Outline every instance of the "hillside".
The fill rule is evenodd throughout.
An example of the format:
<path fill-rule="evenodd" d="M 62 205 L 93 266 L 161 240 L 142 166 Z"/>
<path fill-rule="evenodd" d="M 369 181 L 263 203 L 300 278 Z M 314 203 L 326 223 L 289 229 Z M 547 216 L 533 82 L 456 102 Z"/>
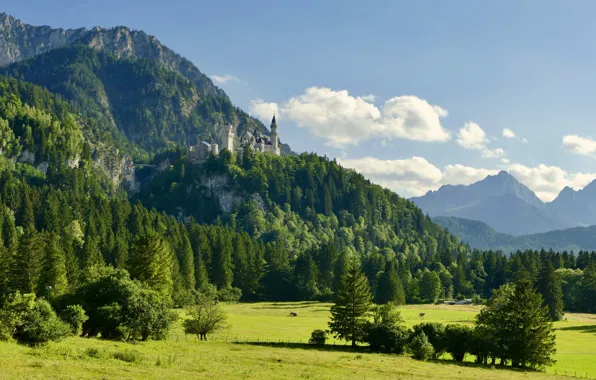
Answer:
<path fill-rule="evenodd" d="M 436 191 L 430 191 L 423 196 L 410 199 L 425 212 L 432 217 L 441 216 L 462 218 L 481 221 L 489 225 L 498 232 L 513 235 L 522 235 L 545 232 L 570 227 L 576 225 L 562 214 L 548 207 L 529 189 L 507 173 L 502 171 L 497 175 L 488 177 L 469 186 L 453 186 L 447 185 L 443 186 Z"/>
<path fill-rule="evenodd" d="M 0 20 L 0 65 L 8 65 L 0 73 L 43 86 L 75 104 L 79 111 L 95 122 L 95 133 L 103 139 L 108 138 L 128 147 L 127 152 L 137 159 L 147 160 L 149 155 L 163 150 L 196 142 L 197 138 L 219 141 L 223 126 L 227 123 L 235 124 L 238 135 L 248 128 L 268 132 L 263 124 L 233 105 L 225 93 L 215 85 L 191 63 L 160 44 L 156 38 L 139 31 L 132 31 L 124 27 L 109 29 L 102 28 L 67 30 L 31 26 L 9 16 L 1 15 Z M 286 144 L 282 144 L 282 154 L 290 154 L 291 150 Z"/>
<path fill-rule="evenodd" d="M 464 242 L 468 243 L 474 248 L 486 250 L 487 249 L 497 250 L 498 249 L 509 252 L 529 250 L 551 249 L 555 251 L 573 251 L 577 253 L 581 250 L 586 250 L 591 251 L 596 250 L 596 226 L 582 227 L 577 227 L 559 230 L 550 231 L 545 233 L 516 236 L 499 233 L 487 224 L 483 222 L 461 218 L 449 217 L 435 217 L 431 220 L 446 228 L 451 233 L 456 235 Z"/>

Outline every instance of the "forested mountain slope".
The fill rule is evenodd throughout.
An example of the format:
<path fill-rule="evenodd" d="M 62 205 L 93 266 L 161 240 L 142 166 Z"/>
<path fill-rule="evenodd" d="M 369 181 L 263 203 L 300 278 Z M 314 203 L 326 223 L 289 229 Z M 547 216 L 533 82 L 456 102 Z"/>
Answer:
<path fill-rule="evenodd" d="M 168 148 L 196 143 L 197 137 L 220 142 L 223 127 L 227 122 L 237 126 L 237 133 L 241 134 L 247 129 L 255 129 L 268 133 L 263 124 L 233 105 L 227 95 L 193 65 L 164 46 L 155 37 L 147 36 L 143 31 L 132 31 L 124 27 L 109 29 L 95 28 L 91 30 L 82 29 L 74 31 L 30 26 L 5 15 L 0 20 L 0 50 L 5 56 L 0 63 L 13 64 L 3 69 L 0 73 L 43 86 L 71 101 L 84 114 L 97 124 L 96 130 L 101 131 L 102 138 L 119 141 L 135 159 L 147 160 L 151 154 Z M 282 153 L 291 154 L 290 148 L 282 143 Z"/>

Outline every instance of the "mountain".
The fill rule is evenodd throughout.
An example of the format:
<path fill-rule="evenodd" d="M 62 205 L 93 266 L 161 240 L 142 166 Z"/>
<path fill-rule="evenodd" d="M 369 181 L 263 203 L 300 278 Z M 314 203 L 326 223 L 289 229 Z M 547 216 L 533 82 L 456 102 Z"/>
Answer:
<path fill-rule="evenodd" d="M 596 250 L 596 225 L 588 227 L 577 227 L 546 232 L 545 233 L 517 236 L 499 233 L 487 224 L 479 221 L 453 217 L 439 217 L 432 218 L 433 221 L 446 228 L 449 232 L 454 234 L 474 248 L 484 250 L 489 249 L 496 250 L 500 249 L 508 253 L 520 250 L 522 251 L 527 250 L 553 249 L 555 251 L 569 251 L 573 250 L 577 253 L 581 250 L 591 251 Z"/>
<path fill-rule="evenodd" d="M 499 232 L 514 235 L 521 235 L 544 232 L 572 226 L 566 219 L 550 209 L 529 189 L 505 171 L 501 171 L 496 175 L 488 177 L 469 186 L 460 185 L 456 186 L 447 185 L 443 186 L 436 191 L 430 191 L 424 196 L 410 199 L 431 217 L 439 216 L 456 217 L 481 221 L 489 225 Z"/>
<path fill-rule="evenodd" d="M 547 204 L 548 207 L 555 212 L 566 215 L 569 220 L 573 220 L 576 224 L 587 226 L 596 224 L 596 179 L 580 190 L 576 191 L 566 186 L 553 201 Z"/>
<path fill-rule="evenodd" d="M 62 96 L 76 106 L 78 110 L 94 122 L 93 133 L 102 138 L 117 141 L 136 159 L 147 160 L 149 155 L 163 150 L 195 143 L 198 138 L 221 142 L 224 124 L 235 124 L 237 133 L 241 134 L 247 129 L 256 129 L 264 133 L 268 132 L 263 124 L 233 105 L 227 95 L 191 63 L 161 44 L 155 37 L 123 27 L 68 30 L 31 26 L 4 14 L 0 16 L 0 65 L 7 65 L 0 73 L 43 86 Z M 288 145 L 282 144 L 282 154 L 292 154 Z"/>

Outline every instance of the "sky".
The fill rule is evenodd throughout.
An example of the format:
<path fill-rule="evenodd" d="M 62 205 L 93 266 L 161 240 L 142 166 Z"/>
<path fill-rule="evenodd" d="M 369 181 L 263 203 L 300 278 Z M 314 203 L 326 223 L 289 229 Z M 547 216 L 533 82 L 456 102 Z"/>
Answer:
<path fill-rule="evenodd" d="M 344 166 L 354 168 L 376 182 L 406 197 L 418 196 L 447 184 L 469 184 L 505 169 L 546 201 L 551 201 L 566 185 L 578 190 L 596 178 L 596 137 L 594 115 L 596 100 L 596 25 L 593 21 L 596 2 L 589 0 L 560 1 L 556 0 L 443 1 L 353 0 L 233 0 L 204 1 L 112 0 L 92 1 L 2 0 L 2 11 L 31 24 L 67 28 L 124 25 L 157 36 L 161 42 L 187 58 L 224 90 L 238 106 L 267 123 L 276 112 L 281 140 L 298 152 L 314 152 L 335 158 Z"/>

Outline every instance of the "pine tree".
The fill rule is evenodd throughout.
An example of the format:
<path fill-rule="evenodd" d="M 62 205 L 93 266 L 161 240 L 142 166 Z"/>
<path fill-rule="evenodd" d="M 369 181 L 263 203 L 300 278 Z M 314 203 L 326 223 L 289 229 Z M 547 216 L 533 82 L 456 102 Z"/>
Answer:
<path fill-rule="evenodd" d="M 194 254 L 190 242 L 186 234 L 182 238 L 182 243 L 180 248 L 178 252 L 180 269 L 181 274 L 184 288 L 188 290 L 195 289 L 196 281 L 195 275 L 194 258 L 193 259 Z"/>
<path fill-rule="evenodd" d="M 41 262 L 43 251 L 43 247 L 38 234 L 34 229 L 28 228 L 21 237 L 17 251 L 12 261 L 11 270 L 11 287 L 12 291 L 19 291 L 22 293 L 33 293 L 36 291 L 41 271 Z"/>
<path fill-rule="evenodd" d="M 550 317 L 552 321 L 557 321 L 561 319 L 563 315 L 563 301 L 562 282 L 560 276 L 555 271 L 553 266 L 549 260 L 543 260 L 542 267 L 537 280 L 537 288 L 543 298 L 544 305 L 548 307 Z"/>
<path fill-rule="evenodd" d="M 333 278 L 332 291 L 337 294 L 340 284 L 341 280 L 344 275 L 348 273 L 350 266 L 349 255 L 347 251 L 343 250 L 339 255 L 333 266 Z"/>
<path fill-rule="evenodd" d="M 132 246 L 127 266 L 129 272 L 132 278 L 145 282 L 153 289 L 165 296 L 170 297 L 172 293 L 173 283 L 171 268 L 173 264 L 173 258 L 171 250 L 167 242 L 158 234 L 152 230 L 148 231 L 136 238 Z"/>
<path fill-rule="evenodd" d="M 232 241 L 223 235 L 223 231 L 219 230 L 217 249 L 214 253 L 213 264 L 213 269 L 212 276 L 214 285 L 216 285 L 218 289 L 229 288 L 233 281 Z"/>
<path fill-rule="evenodd" d="M 68 282 L 66 274 L 66 261 L 64 253 L 61 249 L 58 236 L 50 233 L 45 233 L 42 239 L 44 245 L 40 279 L 38 286 L 37 294 L 44 295 L 51 292 L 51 296 L 60 296 L 68 290 Z"/>
<path fill-rule="evenodd" d="M 344 340 L 351 341 L 352 346 L 356 346 L 356 342 L 362 341 L 365 328 L 371 308 L 371 296 L 368 281 L 366 277 L 359 268 L 357 264 L 353 263 L 348 271 L 342 278 L 339 285 L 335 303 L 331 308 L 331 319 L 329 323 L 330 330 L 334 333 L 336 337 Z"/>
<path fill-rule="evenodd" d="M 405 292 L 396 270 L 394 260 L 388 262 L 379 279 L 375 296 L 375 302 L 378 304 L 392 303 L 396 305 L 401 305 L 405 303 Z"/>
<path fill-rule="evenodd" d="M 514 367 L 529 367 L 540 368 L 555 362 L 552 358 L 555 352 L 555 329 L 550 319 L 548 307 L 544 306 L 541 295 L 534 290 L 531 281 L 527 279 L 523 279 L 512 285 L 506 285 L 497 290 L 484 309 L 477 316 L 477 327 L 482 331 L 484 336 L 491 337 L 484 343 L 490 346 L 489 350 L 492 356 L 500 358 L 502 362 L 510 359 Z"/>

